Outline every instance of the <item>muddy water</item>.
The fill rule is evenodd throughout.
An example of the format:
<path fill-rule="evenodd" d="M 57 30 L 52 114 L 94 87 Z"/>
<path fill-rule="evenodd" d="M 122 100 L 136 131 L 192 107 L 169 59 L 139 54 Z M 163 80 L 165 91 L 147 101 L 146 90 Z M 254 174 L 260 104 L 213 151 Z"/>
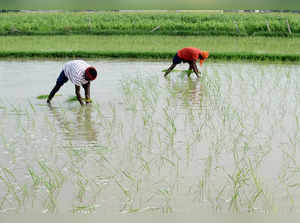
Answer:
<path fill-rule="evenodd" d="M 74 93 L 74 86 L 67 82 L 54 99 L 51 106 L 46 105 L 45 100 L 38 100 L 36 96 L 49 93 L 65 61 L 0 61 L 0 212 L 29 212 L 118 213 L 145 212 L 172 213 L 186 213 L 197 210 L 226 213 L 237 212 L 266 213 L 279 212 L 298 212 L 300 208 L 299 181 L 299 157 L 298 153 L 300 138 L 300 78 L 298 65 L 219 63 L 207 63 L 202 69 L 202 79 L 188 78 L 181 71 L 172 72 L 166 80 L 161 71 L 169 66 L 169 62 L 145 61 L 94 60 L 88 62 L 100 70 L 100 76 L 91 85 L 92 106 L 80 107 L 77 102 L 66 102 Z M 186 70 L 186 65 L 179 65 L 178 70 Z"/>

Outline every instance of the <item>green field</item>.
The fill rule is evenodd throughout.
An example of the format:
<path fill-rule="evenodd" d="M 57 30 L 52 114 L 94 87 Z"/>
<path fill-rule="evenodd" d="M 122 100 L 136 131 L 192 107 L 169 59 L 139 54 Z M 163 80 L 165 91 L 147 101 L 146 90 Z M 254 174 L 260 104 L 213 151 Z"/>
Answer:
<path fill-rule="evenodd" d="M 192 46 L 209 51 L 211 55 L 210 59 L 239 59 L 289 61 L 300 61 L 300 38 L 261 37 L 240 37 L 218 36 L 213 37 L 201 36 L 151 36 L 141 35 L 137 36 L 123 35 L 104 36 L 86 35 L 67 35 L 65 36 L 59 35 L 57 36 L 5 36 L 0 37 L 0 56 L 3 57 L 94 57 L 115 57 L 138 58 L 170 58 L 175 54 L 178 49 L 188 46 Z"/>
<path fill-rule="evenodd" d="M 245 60 L 292 61 L 300 61 L 299 47 L 300 43 L 300 15 L 288 13 L 271 13 L 267 14 L 245 13 L 206 13 L 184 12 L 144 12 L 140 13 L 134 12 L 95 12 L 91 13 L 83 12 L 61 12 L 53 13 L 0 13 L 0 57 L 83 57 L 87 58 L 106 57 L 129 58 L 171 58 L 178 49 L 188 46 L 193 46 L 210 52 L 210 59 L 222 60 L 237 59 Z M 291 33 L 287 29 L 290 25 Z"/>
<path fill-rule="evenodd" d="M 232 35 L 247 36 L 252 35 L 275 36 L 285 36 L 290 35 L 288 29 L 287 20 L 291 28 L 292 35 L 297 36 L 300 34 L 300 15 L 288 13 L 256 14 L 223 13 L 225 14 L 215 13 L 163 12 L 125 13 L 116 12 L 77 13 L 64 12 L 62 13 L 4 13 L 0 14 L 0 35 L 16 35 L 25 34 L 29 35 L 80 34 L 132 34 L 136 35 L 144 34 L 151 35 L 155 34 L 166 35 Z M 150 32 L 156 28 L 155 32 Z"/>

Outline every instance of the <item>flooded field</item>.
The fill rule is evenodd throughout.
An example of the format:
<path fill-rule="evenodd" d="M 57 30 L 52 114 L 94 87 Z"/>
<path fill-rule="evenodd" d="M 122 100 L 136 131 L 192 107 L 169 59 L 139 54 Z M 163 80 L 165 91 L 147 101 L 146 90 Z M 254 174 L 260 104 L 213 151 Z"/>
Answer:
<path fill-rule="evenodd" d="M 206 63 L 202 69 L 204 76 L 200 79 L 189 79 L 181 72 L 172 72 L 166 80 L 161 71 L 169 66 L 169 62 L 101 60 L 88 62 L 100 70 L 100 76 L 92 83 L 91 92 L 93 103 L 89 106 L 80 107 L 78 102 L 66 102 L 74 93 L 74 87 L 69 81 L 53 99 L 51 107 L 45 101 L 37 99 L 40 94 L 49 94 L 65 61 L 0 61 L 0 213 L 25 213 L 34 211 L 40 213 L 108 213 L 119 214 L 147 212 L 162 213 L 187 213 L 200 210 L 215 213 L 298 213 L 300 209 L 300 156 L 298 151 L 300 140 L 300 65 L 266 64 Z M 185 70 L 187 65 L 180 65 L 177 69 Z"/>

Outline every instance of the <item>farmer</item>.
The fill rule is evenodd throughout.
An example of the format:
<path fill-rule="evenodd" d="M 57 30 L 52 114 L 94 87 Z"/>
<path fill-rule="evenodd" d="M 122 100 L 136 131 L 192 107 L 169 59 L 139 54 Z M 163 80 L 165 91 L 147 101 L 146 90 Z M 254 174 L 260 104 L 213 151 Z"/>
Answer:
<path fill-rule="evenodd" d="M 69 79 L 75 86 L 75 91 L 77 98 L 77 99 L 81 105 L 84 105 L 83 100 L 81 97 L 80 91 L 80 87 L 81 85 L 84 89 L 85 93 L 85 100 L 86 104 L 90 103 L 91 102 L 90 95 L 90 82 L 96 79 L 97 75 L 97 73 L 96 69 L 85 62 L 86 61 L 80 60 L 72 60 L 63 65 L 63 69 L 60 74 L 56 82 L 56 84 L 50 93 L 46 102 L 50 104 L 51 100 L 58 91 L 62 85 L 63 86 Z"/>
<path fill-rule="evenodd" d="M 199 73 L 201 74 L 201 72 L 199 72 L 196 63 L 196 62 L 199 58 L 200 62 L 200 66 L 201 66 L 206 58 L 208 58 L 209 54 L 207 51 L 201 51 L 200 49 L 191 47 L 187 47 L 187 48 L 180 49 L 173 58 L 173 63 L 164 74 L 165 78 L 176 66 L 177 65 L 181 63 L 181 62 L 190 64 L 189 65 L 189 70 L 194 72 L 199 79 Z M 191 73 L 190 72 L 188 76 L 190 76 Z"/>

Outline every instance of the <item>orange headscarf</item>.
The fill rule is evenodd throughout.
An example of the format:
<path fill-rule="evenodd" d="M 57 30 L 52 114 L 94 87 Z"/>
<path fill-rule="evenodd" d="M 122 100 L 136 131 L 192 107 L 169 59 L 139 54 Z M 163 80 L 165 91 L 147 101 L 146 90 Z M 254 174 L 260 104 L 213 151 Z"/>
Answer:
<path fill-rule="evenodd" d="M 209 52 L 207 51 L 201 51 L 200 54 L 201 58 L 200 61 L 200 65 L 201 67 L 203 63 L 206 58 L 208 58 L 209 54 Z"/>

